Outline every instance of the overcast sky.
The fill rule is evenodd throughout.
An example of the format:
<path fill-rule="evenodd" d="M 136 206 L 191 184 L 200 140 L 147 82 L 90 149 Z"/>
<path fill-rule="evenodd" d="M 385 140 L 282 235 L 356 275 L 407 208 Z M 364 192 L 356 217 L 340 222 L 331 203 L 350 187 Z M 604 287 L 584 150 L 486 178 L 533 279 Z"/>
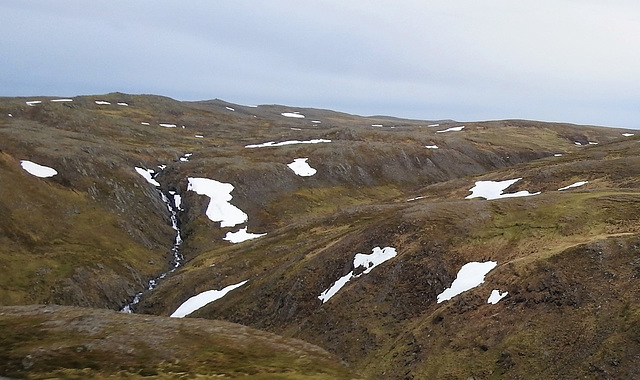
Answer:
<path fill-rule="evenodd" d="M 454 119 L 462 121 L 514 118 L 640 128 L 640 0 L 395 0 L 391 1 L 375 0 L 217 0 L 213 1 L 113 0 L 100 2 L 81 0 L 3 0 L 0 4 L 0 96 L 69 96 L 115 92 L 160 94 L 180 100 L 221 99 L 240 104 L 284 104 L 292 106 L 327 108 L 362 115 L 380 114 L 419 119 Z"/>

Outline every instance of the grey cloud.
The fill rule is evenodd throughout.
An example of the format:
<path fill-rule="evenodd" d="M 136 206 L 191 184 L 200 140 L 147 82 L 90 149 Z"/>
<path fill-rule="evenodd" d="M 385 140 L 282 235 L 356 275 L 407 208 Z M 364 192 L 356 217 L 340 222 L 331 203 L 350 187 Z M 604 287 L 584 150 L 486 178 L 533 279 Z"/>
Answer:
<path fill-rule="evenodd" d="M 1 95 L 70 95 L 116 91 L 159 94 L 187 100 L 220 98 L 241 103 L 278 103 L 332 108 L 348 112 L 420 118 L 489 119 L 509 117 L 635 127 L 640 114 L 635 106 L 640 100 L 640 36 L 640 4 L 628 1 L 607 2 L 560 0 L 521 1 L 491 0 L 476 2 L 453 0 L 447 2 L 423 1 L 300 1 L 278 0 L 263 2 L 236 0 L 175 2 L 163 1 L 114 1 L 97 4 L 78 0 L 54 2 L 45 0 L 1 3 L 0 46 L 6 58 L 0 63 Z"/>

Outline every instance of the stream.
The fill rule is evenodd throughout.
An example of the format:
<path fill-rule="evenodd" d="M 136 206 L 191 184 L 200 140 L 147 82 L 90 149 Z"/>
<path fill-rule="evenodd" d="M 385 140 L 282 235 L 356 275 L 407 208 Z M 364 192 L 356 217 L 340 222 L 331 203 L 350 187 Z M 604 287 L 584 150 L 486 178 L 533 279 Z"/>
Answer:
<path fill-rule="evenodd" d="M 171 191 L 167 194 L 158 189 L 158 191 L 170 214 L 171 227 L 176 231 L 176 236 L 171 250 L 172 256 L 170 264 L 171 269 L 150 280 L 147 285 L 147 290 L 137 293 L 129 303 L 122 307 L 120 311 L 124 313 L 134 313 L 133 307 L 140 302 L 142 294 L 152 290 L 158 285 L 159 281 L 163 279 L 168 275 L 173 272 L 183 264 L 184 258 L 181 252 L 181 247 L 182 241 L 181 232 L 178 224 L 177 213 L 180 207 L 180 196 L 173 191 Z"/>

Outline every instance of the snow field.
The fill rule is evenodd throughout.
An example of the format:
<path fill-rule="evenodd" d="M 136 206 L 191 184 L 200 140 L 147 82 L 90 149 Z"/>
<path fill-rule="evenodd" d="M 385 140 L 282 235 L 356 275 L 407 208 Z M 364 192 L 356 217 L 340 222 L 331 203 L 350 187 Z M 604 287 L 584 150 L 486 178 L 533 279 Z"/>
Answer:
<path fill-rule="evenodd" d="M 493 289 L 487 301 L 487 303 L 494 304 L 498 303 L 499 301 L 508 295 L 508 293 L 506 290 L 504 293 L 500 293 L 500 291 L 496 289 Z"/>
<path fill-rule="evenodd" d="M 304 118 L 306 117 L 298 112 L 285 112 L 280 114 L 283 115 L 281 116 L 292 118 Z"/>
<path fill-rule="evenodd" d="M 253 233 L 247 233 L 247 227 L 243 227 L 245 228 L 240 229 L 236 232 L 228 232 L 223 239 L 232 243 L 239 243 L 264 236 L 266 233 L 257 234 Z"/>
<path fill-rule="evenodd" d="M 466 291 L 478 286 L 484 282 L 484 279 L 487 273 L 497 266 L 497 262 L 493 261 L 488 261 L 486 262 L 471 262 L 464 265 L 461 268 L 458 272 L 456 278 L 453 282 L 450 287 L 446 289 L 441 293 L 437 295 L 437 303 L 440 303 L 446 300 L 448 300 Z"/>
<path fill-rule="evenodd" d="M 244 223 L 248 220 L 248 216 L 241 210 L 230 203 L 232 198 L 231 193 L 235 187 L 228 183 L 224 183 L 205 178 L 195 178 L 189 177 L 187 190 L 196 192 L 198 194 L 207 196 L 211 199 L 205 213 L 210 220 L 216 222 L 220 222 L 220 227 L 232 227 L 236 225 Z"/>
<path fill-rule="evenodd" d="M 456 127 L 453 127 L 443 130 L 436 131 L 436 133 L 454 132 L 458 132 L 463 130 L 466 127 L 464 126 L 460 126 Z"/>
<path fill-rule="evenodd" d="M 286 165 L 297 175 L 300 176 L 311 176 L 315 174 L 317 170 L 311 167 L 307 162 L 309 158 L 295 158 L 294 161 Z"/>
<path fill-rule="evenodd" d="M 518 178 L 514 179 L 501 181 L 479 181 L 475 182 L 475 186 L 468 190 L 473 193 L 464 198 L 469 199 L 480 197 L 482 197 L 488 200 L 492 200 L 504 198 L 519 197 L 537 195 L 541 192 L 531 193 L 527 191 L 520 191 L 516 193 L 503 194 L 504 190 L 516 182 L 523 178 Z"/>
<path fill-rule="evenodd" d="M 311 140 L 303 141 L 295 140 L 285 141 L 276 143 L 272 141 L 264 143 L 258 144 L 254 144 L 246 145 L 245 148 L 252 148 L 271 147 L 275 147 L 288 145 L 303 144 L 331 143 L 331 140 L 324 139 L 313 139 Z"/>
<path fill-rule="evenodd" d="M 170 316 L 174 318 L 182 318 L 203 307 L 223 297 L 231 291 L 242 286 L 248 282 L 248 280 L 232 285 L 230 285 L 220 290 L 211 290 L 203 292 L 189 298 L 176 309 Z"/>
<path fill-rule="evenodd" d="M 20 160 L 21 167 L 30 174 L 40 178 L 46 178 L 54 176 L 58 174 L 58 173 L 55 169 L 45 166 L 26 160 Z"/>
<path fill-rule="evenodd" d="M 558 191 L 561 191 L 572 188 L 582 186 L 588 183 L 588 181 L 581 181 L 577 182 L 567 186 L 559 188 Z"/>
<path fill-rule="evenodd" d="M 326 302 L 351 280 L 369 273 L 377 266 L 397 255 L 396 249 L 391 247 L 386 247 L 382 249 L 379 247 L 374 247 L 371 254 L 363 254 L 359 253 L 355 255 L 353 262 L 354 270 L 361 267 L 365 268 L 364 271 L 356 275 L 353 270 L 336 281 L 332 286 L 321 293 L 318 297 L 324 304 Z"/>
<path fill-rule="evenodd" d="M 154 171 L 150 169 L 146 169 L 138 167 L 135 167 L 136 172 L 146 179 L 146 181 L 156 187 L 161 186 L 158 182 L 153 179 L 153 175 L 156 173 Z"/>

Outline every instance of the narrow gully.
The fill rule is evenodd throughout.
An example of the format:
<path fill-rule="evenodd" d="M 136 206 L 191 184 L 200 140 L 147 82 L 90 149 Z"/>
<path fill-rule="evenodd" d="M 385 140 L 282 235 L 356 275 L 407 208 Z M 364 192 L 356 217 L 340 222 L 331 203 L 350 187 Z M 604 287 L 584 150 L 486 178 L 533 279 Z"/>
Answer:
<path fill-rule="evenodd" d="M 158 189 L 160 195 L 162 200 L 165 204 L 170 213 L 170 219 L 172 228 L 176 231 L 176 235 L 172 249 L 171 247 L 172 258 L 170 263 L 171 269 L 161 274 L 156 278 L 149 280 L 146 290 L 136 294 L 131 301 L 121 308 L 120 312 L 127 313 L 134 313 L 134 306 L 139 303 L 143 294 L 152 290 L 157 286 L 159 282 L 182 265 L 184 261 L 184 257 L 181 252 L 182 239 L 178 221 L 177 214 L 180 208 L 180 196 L 173 191 L 169 191 L 168 195 Z"/>

